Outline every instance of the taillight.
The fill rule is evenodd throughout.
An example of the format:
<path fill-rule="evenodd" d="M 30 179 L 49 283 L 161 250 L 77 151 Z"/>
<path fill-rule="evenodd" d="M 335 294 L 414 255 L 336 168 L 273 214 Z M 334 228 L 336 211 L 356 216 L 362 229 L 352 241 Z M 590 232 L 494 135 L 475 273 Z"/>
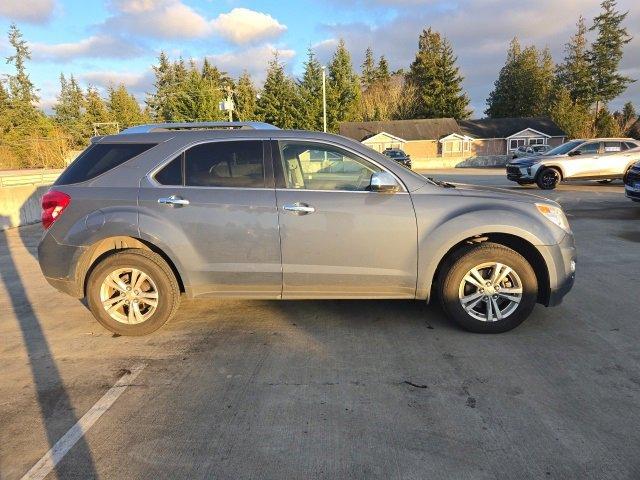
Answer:
<path fill-rule="evenodd" d="M 55 190 L 51 190 L 42 196 L 42 213 L 41 217 L 43 226 L 46 230 L 53 224 L 71 202 L 71 197 L 65 193 Z"/>

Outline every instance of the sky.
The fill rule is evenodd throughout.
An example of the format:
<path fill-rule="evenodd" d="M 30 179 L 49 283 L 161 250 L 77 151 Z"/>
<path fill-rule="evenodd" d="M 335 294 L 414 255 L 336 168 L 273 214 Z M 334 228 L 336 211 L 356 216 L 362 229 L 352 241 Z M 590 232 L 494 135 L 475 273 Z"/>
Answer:
<path fill-rule="evenodd" d="M 28 66 L 32 80 L 40 90 L 41 106 L 49 112 L 59 91 L 59 73 L 73 74 L 83 86 L 93 85 L 103 90 L 111 83 L 124 83 L 141 102 L 152 88 L 153 78 L 151 67 L 162 49 L 173 58 L 180 56 L 201 62 L 205 57 L 235 77 L 246 69 L 259 84 L 264 78 L 267 63 L 276 49 L 291 75 L 300 76 L 308 47 L 313 48 L 323 64 L 329 61 L 339 38 L 343 38 L 353 57 L 354 66 L 359 69 L 368 45 L 376 56 L 385 55 L 392 69 L 407 68 L 414 57 L 420 32 L 429 26 L 445 35 L 453 44 L 475 118 L 482 118 L 486 100 L 505 58 L 509 41 L 516 35 L 524 45 L 550 48 L 556 62 L 562 61 L 564 45 L 575 31 L 578 16 L 583 14 L 589 26 L 600 8 L 598 1 L 566 0 L 277 0 L 0 0 L 0 58 L 10 55 L 6 34 L 12 21 L 18 25 L 31 48 L 33 57 Z M 639 80 L 609 106 L 614 110 L 631 100 L 640 111 L 640 6 L 633 0 L 618 0 L 619 10 L 630 11 L 625 24 L 633 39 L 626 49 L 621 68 L 623 73 Z M 9 65 L 0 62 L 0 74 L 11 73 Z"/>

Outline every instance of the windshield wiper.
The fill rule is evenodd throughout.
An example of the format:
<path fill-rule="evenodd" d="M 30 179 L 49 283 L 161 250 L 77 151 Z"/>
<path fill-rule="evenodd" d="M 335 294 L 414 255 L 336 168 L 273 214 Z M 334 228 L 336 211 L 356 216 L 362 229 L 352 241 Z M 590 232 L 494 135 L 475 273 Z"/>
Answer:
<path fill-rule="evenodd" d="M 456 188 L 455 185 L 448 182 L 443 181 L 434 179 L 433 177 L 427 177 L 428 180 L 435 184 L 444 188 Z"/>

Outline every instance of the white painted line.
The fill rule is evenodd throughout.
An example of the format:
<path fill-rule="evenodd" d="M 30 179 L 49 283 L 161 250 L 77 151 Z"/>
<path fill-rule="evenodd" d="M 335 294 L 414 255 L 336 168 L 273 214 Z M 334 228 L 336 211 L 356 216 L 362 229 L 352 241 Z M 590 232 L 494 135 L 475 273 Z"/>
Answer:
<path fill-rule="evenodd" d="M 133 367 L 126 373 L 92 406 L 90 410 L 59 439 L 53 446 L 22 478 L 22 480 L 36 480 L 44 479 L 55 467 L 77 442 L 112 405 L 130 384 L 139 374 L 145 368 L 146 364 L 138 364 Z"/>

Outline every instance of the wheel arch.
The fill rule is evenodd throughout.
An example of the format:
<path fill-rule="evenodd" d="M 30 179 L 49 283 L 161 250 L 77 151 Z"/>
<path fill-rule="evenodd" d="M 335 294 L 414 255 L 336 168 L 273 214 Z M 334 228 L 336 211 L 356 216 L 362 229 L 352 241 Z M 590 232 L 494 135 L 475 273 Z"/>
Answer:
<path fill-rule="evenodd" d="M 550 275 L 547 262 L 542 254 L 531 241 L 512 233 L 498 232 L 487 232 L 470 236 L 459 241 L 450 246 L 440 257 L 432 274 L 427 280 L 430 285 L 421 293 L 426 294 L 427 302 L 436 295 L 437 286 L 441 275 L 448 265 L 478 244 L 490 242 L 502 245 L 512 249 L 524 257 L 531 265 L 535 273 L 538 284 L 538 303 L 548 304 L 550 296 Z"/>
<path fill-rule="evenodd" d="M 551 164 L 542 164 L 538 169 L 536 173 L 536 179 L 540 174 L 540 173 L 546 169 L 547 168 L 551 168 L 559 172 L 560 176 L 560 181 L 561 181 L 565 178 L 565 174 L 564 170 L 560 164 L 553 163 Z"/>
<path fill-rule="evenodd" d="M 139 249 L 152 252 L 158 254 L 169 266 L 174 274 L 179 286 L 181 292 L 185 292 L 185 287 L 182 274 L 176 263 L 165 251 L 148 241 L 131 236 L 121 235 L 104 238 L 93 243 L 83 254 L 79 260 L 76 275 L 77 282 L 82 286 L 82 292 L 86 297 L 86 287 L 89 276 L 95 267 L 103 260 L 116 252 L 128 249 Z"/>

